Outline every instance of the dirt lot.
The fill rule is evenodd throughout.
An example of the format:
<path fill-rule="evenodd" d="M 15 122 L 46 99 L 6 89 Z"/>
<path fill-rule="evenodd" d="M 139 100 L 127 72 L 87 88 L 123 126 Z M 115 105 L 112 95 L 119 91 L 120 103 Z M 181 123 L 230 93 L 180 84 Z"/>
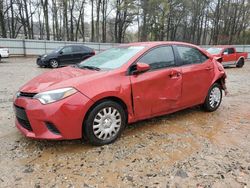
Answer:
<path fill-rule="evenodd" d="M 115 187 L 197 187 L 201 188 L 208 187 L 250 187 L 250 61 L 242 69 L 232 68 L 226 69 L 228 76 L 228 88 L 230 93 L 228 97 L 224 97 L 221 107 L 215 113 L 207 113 L 202 111 L 197 107 L 169 115 L 137 123 L 129 126 L 124 132 L 121 138 L 111 145 L 100 147 L 93 147 L 82 143 L 78 140 L 72 141 L 38 141 L 25 138 L 15 127 L 12 105 L 12 97 L 21 85 L 33 77 L 49 69 L 38 68 L 35 64 L 35 58 L 9 58 L 0 63 L 0 170 L 0 187 Z"/>

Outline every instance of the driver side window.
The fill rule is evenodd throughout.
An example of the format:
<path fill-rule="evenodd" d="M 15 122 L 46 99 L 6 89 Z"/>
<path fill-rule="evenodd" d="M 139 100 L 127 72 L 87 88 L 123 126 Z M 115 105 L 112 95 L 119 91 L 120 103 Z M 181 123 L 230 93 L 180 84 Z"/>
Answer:
<path fill-rule="evenodd" d="M 173 51 L 171 46 L 161 46 L 163 47 L 158 47 L 148 52 L 147 54 L 140 58 L 139 62 L 145 63 L 150 65 L 151 69 L 152 70 L 159 69 L 167 67 L 174 66 L 175 64 Z"/>
<path fill-rule="evenodd" d="M 227 48 L 224 52 L 224 54 L 233 54 L 234 53 L 234 49 L 232 48 Z"/>

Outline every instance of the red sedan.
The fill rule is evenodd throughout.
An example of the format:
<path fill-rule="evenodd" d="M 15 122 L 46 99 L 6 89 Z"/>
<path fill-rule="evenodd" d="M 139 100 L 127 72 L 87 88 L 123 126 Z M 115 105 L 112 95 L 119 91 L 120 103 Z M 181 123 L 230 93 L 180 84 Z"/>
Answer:
<path fill-rule="evenodd" d="M 77 139 L 82 138 L 89 141 L 92 145 L 99 145 L 108 144 L 116 140 L 120 135 L 126 124 L 153 117 L 171 113 L 176 111 L 197 105 L 202 105 L 206 111 L 215 111 L 220 105 L 222 98 L 222 90 L 225 89 L 225 80 L 226 76 L 223 67 L 204 50 L 196 46 L 190 44 L 177 42 L 148 42 L 146 43 L 139 43 L 125 44 L 101 53 L 75 66 L 62 68 L 45 73 L 33 79 L 23 86 L 17 93 L 14 100 L 14 105 L 16 117 L 16 126 L 25 136 L 40 139 Z"/>

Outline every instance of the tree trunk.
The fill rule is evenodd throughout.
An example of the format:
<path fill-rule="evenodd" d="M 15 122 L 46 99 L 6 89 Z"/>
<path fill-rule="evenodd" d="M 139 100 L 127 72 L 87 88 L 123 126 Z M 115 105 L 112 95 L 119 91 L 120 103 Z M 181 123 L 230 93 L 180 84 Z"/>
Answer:
<path fill-rule="evenodd" d="M 106 30 L 107 16 L 107 6 L 108 2 L 107 0 L 103 0 L 102 7 L 102 42 L 104 42 L 105 44 L 106 40 Z"/>
<path fill-rule="evenodd" d="M 3 6 L 3 1 L 1 0 L 0 3 L 0 23 L 2 36 L 3 38 L 7 38 L 7 35 L 5 23 L 4 13 Z"/>
<path fill-rule="evenodd" d="M 141 41 L 147 41 L 148 35 L 148 26 L 147 22 L 148 8 L 148 1 L 146 0 L 142 0 L 142 11 L 143 9 L 142 17 L 143 17 L 141 34 Z"/>
<path fill-rule="evenodd" d="M 63 32 L 64 40 L 68 40 L 67 41 L 69 40 L 69 36 L 68 21 L 68 11 L 67 13 L 68 9 L 68 2 L 67 0 L 63 0 L 63 19 L 64 17 L 63 22 Z"/>
<path fill-rule="evenodd" d="M 94 28 L 95 30 L 94 25 L 94 0 L 91 0 L 91 42 L 94 42 L 95 38 L 94 40 L 95 31 Z"/>
<path fill-rule="evenodd" d="M 100 15 L 101 1 L 102 0 L 97 0 L 96 5 L 96 29 L 95 27 L 96 33 L 96 42 L 99 42 L 99 35 L 100 27 L 99 29 Z"/>
<path fill-rule="evenodd" d="M 48 0 L 41 0 L 41 1 L 43 8 L 45 22 L 46 34 L 46 39 L 49 40 L 50 40 L 50 32 L 49 21 L 48 6 Z"/>

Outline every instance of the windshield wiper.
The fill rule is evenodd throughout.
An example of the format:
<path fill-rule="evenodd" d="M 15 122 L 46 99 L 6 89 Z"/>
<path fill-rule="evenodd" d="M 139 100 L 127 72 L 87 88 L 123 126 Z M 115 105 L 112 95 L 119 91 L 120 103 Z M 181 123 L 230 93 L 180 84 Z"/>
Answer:
<path fill-rule="evenodd" d="M 93 66 L 89 66 L 85 65 L 86 66 L 82 66 L 79 68 L 84 68 L 92 70 L 100 71 L 101 69 L 97 67 Z"/>

